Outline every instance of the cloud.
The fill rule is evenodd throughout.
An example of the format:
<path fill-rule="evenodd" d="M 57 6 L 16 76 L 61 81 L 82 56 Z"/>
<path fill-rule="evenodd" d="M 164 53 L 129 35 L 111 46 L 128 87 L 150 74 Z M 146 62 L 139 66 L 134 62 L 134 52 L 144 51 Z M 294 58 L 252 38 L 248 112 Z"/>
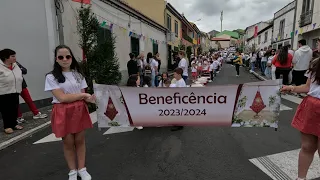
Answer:
<path fill-rule="evenodd" d="M 203 31 L 208 32 L 214 29 L 220 31 L 220 13 L 222 10 L 224 11 L 223 30 L 232 30 L 240 28 L 244 29 L 249 26 L 258 22 L 273 19 L 274 13 L 292 1 L 293 0 L 167 0 L 167 2 L 173 5 L 179 12 L 184 14 L 189 21 L 193 22 L 197 20 L 197 19 L 201 19 L 201 21 L 195 22 L 202 32 Z"/>

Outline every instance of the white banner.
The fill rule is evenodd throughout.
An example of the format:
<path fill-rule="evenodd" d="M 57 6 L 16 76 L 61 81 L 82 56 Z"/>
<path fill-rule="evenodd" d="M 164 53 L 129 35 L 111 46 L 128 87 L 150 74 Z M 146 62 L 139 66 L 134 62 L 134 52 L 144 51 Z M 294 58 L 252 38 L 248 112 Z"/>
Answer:
<path fill-rule="evenodd" d="M 98 126 L 101 128 L 119 126 L 119 127 L 138 126 L 150 127 L 157 126 L 173 126 L 177 125 L 188 126 L 219 126 L 242 127 L 270 127 L 277 128 L 281 102 L 280 91 L 281 85 L 279 81 L 265 81 L 240 85 L 213 86 L 200 88 L 145 88 L 123 87 L 95 84 L 94 89 L 97 100 L 97 104 L 98 108 L 97 112 Z"/>

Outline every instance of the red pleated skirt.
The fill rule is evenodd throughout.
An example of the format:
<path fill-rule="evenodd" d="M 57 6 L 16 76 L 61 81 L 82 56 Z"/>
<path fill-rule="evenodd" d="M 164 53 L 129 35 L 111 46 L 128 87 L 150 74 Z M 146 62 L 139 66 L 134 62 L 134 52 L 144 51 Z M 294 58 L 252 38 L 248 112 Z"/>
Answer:
<path fill-rule="evenodd" d="M 319 137 L 320 137 L 320 99 L 310 96 L 306 96 L 303 100 L 300 105 L 299 105 L 293 120 L 292 122 L 292 126 L 301 132 L 307 134 L 313 135 Z"/>
<path fill-rule="evenodd" d="M 77 102 L 67 103 L 54 104 L 53 107 L 51 116 L 51 120 L 52 130 L 56 137 L 59 138 L 64 137 L 69 134 L 75 134 L 81 132 L 86 129 L 91 128 L 93 127 L 89 112 L 87 105 L 84 101 L 75 101 Z"/>

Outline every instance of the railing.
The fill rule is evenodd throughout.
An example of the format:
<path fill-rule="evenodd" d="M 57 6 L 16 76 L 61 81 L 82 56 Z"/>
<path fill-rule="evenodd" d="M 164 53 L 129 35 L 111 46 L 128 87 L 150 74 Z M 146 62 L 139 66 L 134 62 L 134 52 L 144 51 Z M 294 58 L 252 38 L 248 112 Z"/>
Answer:
<path fill-rule="evenodd" d="M 307 11 L 305 13 L 301 14 L 300 19 L 300 27 L 303 27 L 312 23 L 313 13 L 313 11 L 311 10 Z"/>
<path fill-rule="evenodd" d="M 193 43 L 193 39 L 186 34 L 184 32 L 182 36 L 183 38 L 184 39 L 188 41 L 188 42 Z"/>

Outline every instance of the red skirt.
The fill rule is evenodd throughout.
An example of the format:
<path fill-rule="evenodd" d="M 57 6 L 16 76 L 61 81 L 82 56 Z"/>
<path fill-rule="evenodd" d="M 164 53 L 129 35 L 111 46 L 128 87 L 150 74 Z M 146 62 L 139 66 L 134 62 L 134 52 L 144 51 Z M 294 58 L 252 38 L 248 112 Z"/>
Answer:
<path fill-rule="evenodd" d="M 192 72 L 192 77 L 197 77 L 197 72 Z"/>
<path fill-rule="evenodd" d="M 299 105 L 293 120 L 292 122 L 292 126 L 301 132 L 307 134 L 313 135 L 319 137 L 320 137 L 320 99 L 310 96 L 306 96 L 303 100 L 300 105 Z"/>
<path fill-rule="evenodd" d="M 87 105 L 84 101 L 75 101 L 77 102 L 68 103 L 54 104 L 53 107 L 51 116 L 51 120 L 52 130 L 55 135 L 57 138 L 64 137 L 69 134 L 75 134 L 81 132 L 86 129 L 91 128 L 93 127 L 89 112 Z"/>

